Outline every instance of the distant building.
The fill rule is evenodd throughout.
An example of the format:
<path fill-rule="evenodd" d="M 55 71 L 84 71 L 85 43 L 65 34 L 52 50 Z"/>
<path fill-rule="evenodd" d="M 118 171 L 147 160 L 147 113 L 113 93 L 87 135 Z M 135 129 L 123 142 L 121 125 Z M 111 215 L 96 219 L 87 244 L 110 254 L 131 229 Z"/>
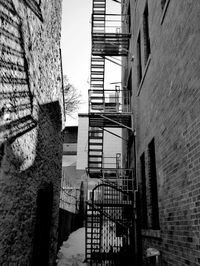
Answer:
<path fill-rule="evenodd" d="M 103 153 L 104 163 L 104 168 L 112 168 L 117 166 L 115 165 L 121 166 L 122 160 L 121 162 L 122 145 L 121 141 L 122 131 L 120 128 L 108 128 L 109 132 L 104 131 L 103 147 L 104 145 Z M 77 163 L 77 169 L 87 169 L 88 165 L 88 129 L 89 123 L 88 114 L 84 114 L 80 113 L 79 115 L 78 126 L 78 140 Z M 96 183 L 97 184 L 99 180 L 97 178 L 96 181 L 88 176 L 88 198 L 90 198 L 91 192 L 91 191 Z M 97 137 L 98 132 L 94 133 L 94 137 Z M 98 131 L 98 126 L 97 129 Z"/>
<path fill-rule="evenodd" d="M 65 128 L 63 131 L 63 136 L 64 140 L 63 144 L 63 148 L 62 171 L 61 191 L 60 204 L 60 208 L 61 208 L 73 213 L 77 213 L 78 209 L 78 205 L 80 193 L 80 189 L 81 183 L 84 180 L 85 170 L 77 170 L 77 144 L 78 130 L 78 126 L 70 126 Z"/>
<path fill-rule="evenodd" d="M 64 128 L 63 133 L 63 145 L 62 168 L 62 175 L 61 186 L 60 201 L 59 224 L 59 237 L 58 246 L 59 248 L 63 241 L 67 239 L 70 233 L 79 227 L 83 225 L 84 200 L 85 190 L 85 184 L 86 176 L 85 169 L 77 169 L 77 146 L 78 130 L 78 126 L 69 126 Z"/>

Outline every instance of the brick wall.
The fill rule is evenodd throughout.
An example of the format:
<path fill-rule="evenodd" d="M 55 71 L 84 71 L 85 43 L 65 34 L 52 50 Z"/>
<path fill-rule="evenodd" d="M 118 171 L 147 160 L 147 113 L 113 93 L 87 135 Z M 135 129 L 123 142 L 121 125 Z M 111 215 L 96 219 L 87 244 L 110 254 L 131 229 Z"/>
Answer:
<path fill-rule="evenodd" d="M 60 61 L 59 49 L 60 45 L 61 1 L 49 0 L 36 1 L 0 0 L 0 27 L 1 33 L 0 40 L 0 82 L 1 86 L 0 99 L 0 214 L 1 227 L 0 232 L 0 265 L 38 265 L 38 256 L 44 265 L 53 265 L 56 254 L 61 171 L 62 141 L 61 132 L 63 118 Z M 50 222 L 48 227 L 48 223 L 41 211 L 46 209 L 40 198 L 50 198 L 52 203 L 47 206 Z M 44 236 L 41 245 L 37 245 L 39 235 Z M 42 256 L 41 249 L 45 246 L 46 250 Z M 50 230 L 44 229 L 46 225 Z"/>
<path fill-rule="evenodd" d="M 200 79 L 200 39 L 199 32 L 200 28 L 199 21 L 200 4 L 198 0 L 190 1 L 186 0 L 178 1 L 165 1 L 165 7 L 161 8 L 163 1 L 151 1 L 142 0 L 138 1 L 131 1 L 131 13 L 132 17 L 130 51 L 135 57 L 133 63 L 129 58 L 128 69 L 123 77 L 123 83 L 127 83 L 129 74 L 132 68 L 132 104 L 134 116 L 134 126 L 136 130 L 137 170 L 137 175 L 139 187 L 141 186 L 140 156 L 144 153 L 148 157 L 148 145 L 153 138 L 155 138 L 156 167 L 160 226 L 160 230 L 142 229 L 142 253 L 144 259 L 146 249 L 150 247 L 158 248 L 161 253 L 162 265 L 200 265 L 199 231 L 200 215 L 199 203 L 200 195 L 200 159 L 200 137 L 199 133 L 200 125 L 200 93 L 199 89 Z M 147 1 L 149 14 L 149 28 L 151 52 L 149 61 L 146 65 L 144 59 L 143 13 Z M 137 58 L 136 45 L 139 32 L 141 36 L 142 79 L 138 87 L 137 68 Z M 148 162 L 146 162 L 146 171 L 148 171 Z"/>

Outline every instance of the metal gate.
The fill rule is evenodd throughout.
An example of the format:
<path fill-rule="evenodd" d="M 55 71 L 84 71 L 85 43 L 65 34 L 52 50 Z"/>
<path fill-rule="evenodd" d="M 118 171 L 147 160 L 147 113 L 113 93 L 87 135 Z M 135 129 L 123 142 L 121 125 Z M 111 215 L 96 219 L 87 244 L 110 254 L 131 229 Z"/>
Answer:
<path fill-rule="evenodd" d="M 119 181 L 114 180 L 111 182 L 103 182 L 95 187 L 92 191 L 91 201 L 87 202 L 86 236 L 86 260 L 92 265 L 132 265 L 133 261 L 132 253 L 133 254 L 132 236 L 133 228 L 133 193 L 123 189 L 125 185 L 125 180 L 121 180 L 121 185 L 119 185 Z"/>

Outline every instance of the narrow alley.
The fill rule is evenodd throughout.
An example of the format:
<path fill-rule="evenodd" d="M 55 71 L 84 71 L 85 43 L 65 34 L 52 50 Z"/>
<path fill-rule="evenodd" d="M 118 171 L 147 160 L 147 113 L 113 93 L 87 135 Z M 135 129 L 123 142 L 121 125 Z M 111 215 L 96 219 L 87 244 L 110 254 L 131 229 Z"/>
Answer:
<path fill-rule="evenodd" d="M 200 266 L 200 88 L 200 25 L 199 21 L 200 7 L 200 0 L 72 0 L 0 0 L 0 265 L 5 266 L 179 266 Z"/>

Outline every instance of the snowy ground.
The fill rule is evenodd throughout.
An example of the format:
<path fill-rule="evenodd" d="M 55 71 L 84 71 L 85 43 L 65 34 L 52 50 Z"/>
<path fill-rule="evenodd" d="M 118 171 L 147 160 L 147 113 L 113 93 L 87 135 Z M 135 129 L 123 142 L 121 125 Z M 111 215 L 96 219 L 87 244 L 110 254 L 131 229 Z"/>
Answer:
<path fill-rule="evenodd" d="M 83 263 L 83 262 L 85 258 L 85 228 L 80 228 L 76 231 L 75 231 L 71 234 L 70 235 L 67 241 L 63 242 L 63 245 L 62 245 L 58 254 L 57 266 L 84 266 L 88 265 L 87 263 Z"/>

